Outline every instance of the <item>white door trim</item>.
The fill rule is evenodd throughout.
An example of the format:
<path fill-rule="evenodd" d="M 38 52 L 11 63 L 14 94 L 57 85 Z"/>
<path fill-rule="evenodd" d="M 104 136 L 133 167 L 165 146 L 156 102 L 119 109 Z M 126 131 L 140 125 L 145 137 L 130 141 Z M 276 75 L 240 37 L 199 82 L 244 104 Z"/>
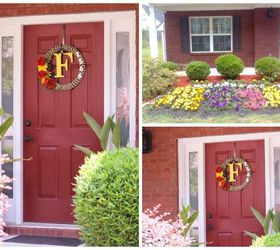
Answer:
<path fill-rule="evenodd" d="M 14 142 L 13 146 L 14 152 L 13 157 L 18 158 L 23 156 L 23 71 L 23 26 L 28 25 L 67 23 L 98 22 L 104 22 L 104 120 L 110 115 L 116 112 L 115 107 L 110 97 L 115 89 L 113 82 L 116 75 L 111 66 L 111 62 L 116 59 L 116 54 L 112 49 L 112 24 L 116 27 L 118 22 L 126 23 L 126 28 L 122 25 L 121 29 L 130 33 L 130 90 L 131 88 L 130 97 L 130 146 L 135 147 L 136 115 L 135 111 L 136 103 L 136 50 L 136 36 L 135 38 L 136 25 L 135 20 L 136 16 L 135 11 L 115 11 L 111 12 L 94 12 L 90 13 L 42 15 L 11 17 L 0 18 L 0 41 L 5 36 L 14 36 L 14 100 Z M 12 205 L 6 218 L 7 222 L 18 224 L 23 224 L 23 162 L 14 163 L 14 177 L 16 180 L 14 183 L 14 198 L 9 200 Z M 0 58 L 2 57 L 0 46 Z M 0 86 L 2 80 L 0 74 Z"/>
<path fill-rule="evenodd" d="M 206 242 L 206 210 L 205 177 L 205 144 L 210 143 L 233 141 L 263 140 L 264 140 L 265 168 L 265 187 L 266 211 L 267 211 L 274 206 L 274 194 L 273 177 L 274 170 L 273 169 L 273 149 L 275 145 L 280 146 L 280 132 L 262 132 L 260 133 L 236 134 L 228 135 L 214 136 L 183 138 L 178 139 L 178 172 L 179 206 L 179 210 L 182 204 L 187 205 L 189 204 L 188 172 L 189 161 L 188 156 L 190 152 L 198 152 L 198 203 L 199 215 L 198 219 L 199 225 L 199 242 Z"/>

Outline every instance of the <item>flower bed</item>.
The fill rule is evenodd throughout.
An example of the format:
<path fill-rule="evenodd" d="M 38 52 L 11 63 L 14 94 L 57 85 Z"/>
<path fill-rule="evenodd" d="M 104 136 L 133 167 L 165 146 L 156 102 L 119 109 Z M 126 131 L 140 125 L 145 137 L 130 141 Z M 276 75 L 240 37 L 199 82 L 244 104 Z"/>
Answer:
<path fill-rule="evenodd" d="M 155 101 L 155 107 L 164 106 L 177 110 L 190 110 L 195 111 L 202 108 L 210 112 L 213 110 L 232 110 L 239 111 L 242 107 L 243 109 L 256 110 L 270 108 L 276 108 L 280 106 L 280 84 L 277 83 L 273 84 L 264 80 L 254 80 L 249 82 L 236 80 L 234 81 L 224 81 L 213 83 L 214 82 L 203 81 L 199 82 L 195 81 L 188 85 L 183 87 L 179 87 L 165 95 L 157 97 Z"/>

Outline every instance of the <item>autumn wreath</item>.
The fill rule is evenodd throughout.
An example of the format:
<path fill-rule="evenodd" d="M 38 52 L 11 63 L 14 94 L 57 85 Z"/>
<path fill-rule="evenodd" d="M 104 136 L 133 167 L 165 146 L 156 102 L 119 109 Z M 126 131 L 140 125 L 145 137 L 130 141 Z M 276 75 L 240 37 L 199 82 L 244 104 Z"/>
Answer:
<path fill-rule="evenodd" d="M 235 191 L 239 191 L 243 189 L 248 185 L 251 180 L 252 176 L 251 168 L 248 162 L 241 158 L 237 157 L 232 157 L 228 159 L 220 166 L 216 166 L 216 181 L 218 184 L 218 186 L 224 190 Z M 244 167 L 246 171 L 246 179 L 239 185 L 232 185 L 232 184 L 229 180 L 227 168 L 228 165 L 233 163 L 234 164 L 240 164 L 240 166 Z"/>
<path fill-rule="evenodd" d="M 38 66 L 37 64 L 38 73 L 37 73 L 41 83 L 42 84 L 47 88 L 49 89 L 62 90 L 69 90 L 74 88 L 79 85 L 79 84 L 82 80 L 85 74 L 86 69 L 86 65 L 85 60 L 82 54 L 78 49 L 73 47 L 69 45 L 59 45 L 61 46 L 56 46 L 52 48 L 48 51 L 44 57 L 40 57 L 38 60 Z M 69 83 L 63 84 L 58 83 L 54 75 L 52 62 L 55 53 L 64 53 L 67 52 L 71 52 L 77 57 L 79 64 L 79 71 L 75 79 Z"/>

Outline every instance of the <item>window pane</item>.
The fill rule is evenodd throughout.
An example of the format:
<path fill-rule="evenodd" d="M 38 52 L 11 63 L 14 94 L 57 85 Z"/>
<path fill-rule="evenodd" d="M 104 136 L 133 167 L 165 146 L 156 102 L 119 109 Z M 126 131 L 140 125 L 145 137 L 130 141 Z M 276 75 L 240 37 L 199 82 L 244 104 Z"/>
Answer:
<path fill-rule="evenodd" d="M 213 18 L 213 33 L 216 34 L 230 34 L 231 32 L 231 18 L 227 17 L 222 17 L 224 18 Z"/>
<path fill-rule="evenodd" d="M 116 95 L 116 118 L 121 120 L 121 127 L 124 143 L 126 146 L 129 141 L 129 102 L 130 96 L 129 98 L 130 86 L 130 62 L 129 58 L 130 54 L 129 47 L 129 32 L 117 32 L 116 37 Z"/>
<path fill-rule="evenodd" d="M 201 52 L 210 51 L 210 36 L 192 36 L 192 51 L 195 52 Z"/>
<path fill-rule="evenodd" d="M 231 37 L 230 35 L 226 36 L 219 36 L 215 35 L 213 38 L 214 47 L 214 51 L 231 51 Z"/>
<path fill-rule="evenodd" d="M 194 34 L 209 34 L 210 27 L 209 22 L 209 18 L 191 18 L 191 33 Z"/>
<path fill-rule="evenodd" d="M 198 211 L 198 152 L 190 152 L 189 155 L 189 187 L 190 193 L 189 191 L 190 196 L 189 198 L 192 209 Z M 198 241 L 199 231 L 199 227 L 198 220 L 196 220 L 193 224 L 190 231 L 190 237 L 194 238 L 197 243 Z"/>
<path fill-rule="evenodd" d="M 280 148 L 275 148 L 274 153 L 274 179 L 275 197 L 275 210 L 279 212 L 280 212 Z"/>
<path fill-rule="evenodd" d="M 2 122 L 6 120 L 9 116 L 13 115 L 13 59 L 14 61 L 13 54 L 13 37 L 2 37 L 2 106 L 5 112 L 2 119 Z M 13 155 L 13 131 L 12 126 L 7 132 L 2 142 L 2 154 L 8 154 L 12 159 Z M 7 164 L 3 164 L 2 167 L 6 175 L 12 178 L 13 176 L 13 166 L 12 162 Z M 11 199 L 13 196 L 13 190 L 5 190 L 5 192 Z"/>

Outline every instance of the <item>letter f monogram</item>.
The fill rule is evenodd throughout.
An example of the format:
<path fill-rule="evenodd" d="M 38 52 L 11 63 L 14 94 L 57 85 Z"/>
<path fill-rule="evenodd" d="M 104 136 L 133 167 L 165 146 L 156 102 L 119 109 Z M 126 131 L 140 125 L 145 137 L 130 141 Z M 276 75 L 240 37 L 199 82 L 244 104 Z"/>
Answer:
<path fill-rule="evenodd" d="M 71 52 L 67 52 L 69 53 L 56 53 L 54 54 L 56 59 L 56 75 L 53 77 L 58 78 L 62 78 L 65 76 L 62 73 L 62 68 L 65 68 L 66 71 L 68 71 L 68 61 L 66 58 L 65 63 L 62 63 L 62 55 L 65 55 L 69 57 L 71 62 L 73 62 L 73 53 Z"/>
<path fill-rule="evenodd" d="M 238 162 L 239 163 L 232 163 L 228 165 L 229 167 L 229 182 L 235 182 L 236 180 L 234 175 L 238 176 L 239 174 L 239 168 L 237 167 L 240 167 L 241 172 L 242 170 L 242 163 Z M 234 170 L 235 165 L 237 165 L 237 166 L 236 170 Z"/>

